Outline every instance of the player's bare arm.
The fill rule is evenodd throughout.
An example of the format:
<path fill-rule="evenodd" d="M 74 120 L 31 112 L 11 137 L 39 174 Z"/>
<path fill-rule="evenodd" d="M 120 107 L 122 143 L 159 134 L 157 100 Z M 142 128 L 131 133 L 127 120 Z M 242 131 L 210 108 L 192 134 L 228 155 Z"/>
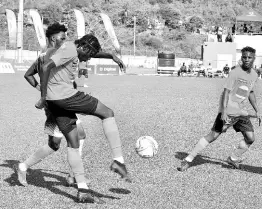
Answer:
<path fill-rule="evenodd" d="M 228 117 L 226 109 L 227 107 L 229 96 L 230 90 L 225 88 L 223 92 L 222 99 L 222 108 L 221 119 L 226 122 L 228 121 Z"/>
<path fill-rule="evenodd" d="M 40 86 L 36 79 L 35 79 L 34 75 L 37 74 L 37 70 L 36 67 L 37 59 L 30 67 L 26 72 L 24 76 L 24 77 L 28 82 L 29 84 L 35 88 L 40 91 Z"/>
<path fill-rule="evenodd" d="M 51 70 L 52 69 L 57 66 L 55 64 L 53 61 L 54 60 L 49 60 L 44 64 L 42 69 L 42 73 L 40 77 L 41 89 L 41 96 L 40 100 L 35 104 L 36 108 L 41 109 L 45 106 L 47 92 L 47 88 L 48 80 Z"/>
<path fill-rule="evenodd" d="M 108 53 L 106 53 L 101 51 L 99 52 L 94 56 L 91 58 L 98 58 L 111 59 L 116 63 L 119 65 L 120 69 L 125 71 L 126 69 L 126 67 L 121 59 L 119 59 L 116 55 Z"/>
<path fill-rule="evenodd" d="M 256 117 L 257 115 L 258 119 L 261 119 L 261 114 L 256 101 L 256 97 L 254 91 L 251 91 L 249 95 L 249 99 L 248 97 L 250 103 L 255 111 L 256 113 Z"/>

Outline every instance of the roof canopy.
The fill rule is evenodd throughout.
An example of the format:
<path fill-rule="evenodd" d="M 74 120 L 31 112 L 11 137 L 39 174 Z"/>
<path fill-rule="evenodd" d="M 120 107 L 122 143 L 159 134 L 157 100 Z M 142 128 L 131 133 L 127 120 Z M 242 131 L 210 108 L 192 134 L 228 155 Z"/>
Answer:
<path fill-rule="evenodd" d="M 262 22 L 262 15 L 261 15 L 255 11 L 254 10 L 250 10 L 248 11 L 244 14 L 240 16 L 238 16 L 236 17 L 236 21 L 243 22 Z"/>

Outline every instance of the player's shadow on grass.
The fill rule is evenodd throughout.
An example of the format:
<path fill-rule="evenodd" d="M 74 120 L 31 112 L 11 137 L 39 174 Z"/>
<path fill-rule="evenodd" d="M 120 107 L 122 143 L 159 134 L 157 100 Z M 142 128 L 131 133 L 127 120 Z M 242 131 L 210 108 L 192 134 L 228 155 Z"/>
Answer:
<path fill-rule="evenodd" d="M 208 164 L 212 164 L 221 165 L 222 168 L 233 169 L 234 169 L 232 166 L 228 165 L 228 164 L 225 160 L 217 159 L 219 158 L 214 158 L 207 156 L 201 155 L 197 155 L 192 164 L 191 167 L 197 166 L 208 163 Z M 262 167 L 258 167 L 244 164 L 241 164 L 241 169 L 238 170 L 243 171 L 244 171 L 257 174 L 262 174 Z M 188 154 L 189 153 L 181 152 L 176 152 L 175 157 L 180 160 L 183 160 Z"/>
<path fill-rule="evenodd" d="M 44 172 L 47 171 L 55 172 L 50 170 L 38 169 L 33 169 L 35 170 L 28 169 L 27 176 L 27 181 L 29 185 L 33 185 L 37 187 L 41 187 L 47 189 L 55 194 L 61 195 L 72 199 L 76 202 L 78 202 L 75 194 L 75 196 L 74 196 L 63 191 L 56 187 L 57 186 L 65 186 L 67 185 L 66 178 L 52 173 Z M 17 176 L 18 175 L 14 172 L 7 178 L 3 180 L 8 183 L 11 186 L 22 186 L 19 182 Z M 7 160 L 6 159 L 5 164 L 0 164 L 0 167 L 4 167 L 12 169 L 14 169 L 14 166 L 20 162 L 16 160 Z M 114 199 L 121 199 L 110 195 L 105 195 L 100 193 L 93 190 L 90 190 L 93 195 L 97 197 L 103 198 Z M 65 174 L 65 172 L 57 171 L 54 171 L 57 172 Z M 45 178 L 49 178 L 53 180 L 50 180 L 46 181 Z"/>
<path fill-rule="evenodd" d="M 113 193 L 122 194 L 130 194 L 131 192 L 131 191 L 126 189 L 120 188 L 110 188 L 109 191 Z"/>

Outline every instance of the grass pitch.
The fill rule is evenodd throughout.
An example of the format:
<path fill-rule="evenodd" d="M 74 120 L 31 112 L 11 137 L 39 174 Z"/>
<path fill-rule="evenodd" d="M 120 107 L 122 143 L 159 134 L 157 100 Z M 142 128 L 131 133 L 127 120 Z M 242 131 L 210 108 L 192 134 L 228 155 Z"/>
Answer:
<path fill-rule="evenodd" d="M 69 188 L 65 186 L 65 178 L 69 169 L 66 158 L 66 144 L 64 140 L 59 151 L 35 166 L 28 173 L 28 188 L 19 186 L 12 167 L 14 163 L 24 160 L 41 146 L 47 143 L 47 137 L 43 132 L 43 126 L 45 119 L 44 112 L 36 109 L 34 105 L 40 94 L 28 84 L 23 77 L 23 73 L 15 74 L 0 74 L 0 131 L 1 135 L 0 162 L 0 208 L 56 208 L 85 208 L 140 209 L 164 209 L 171 208 L 196 209 L 225 208 L 239 209 L 244 208 L 261 208 L 262 156 L 261 130 L 256 121 L 252 120 L 256 134 L 256 140 L 247 154 L 243 170 L 235 170 L 230 168 L 225 161 L 228 156 L 238 144 L 242 136 L 231 129 L 203 151 L 196 159 L 196 163 L 187 172 L 181 173 L 177 171 L 180 161 L 202 136 L 208 133 L 213 124 L 218 108 L 218 103 L 224 80 L 220 79 L 164 77 L 154 76 L 91 76 L 89 81 L 93 94 L 105 104 L 114 110 L 123 144 L 123 149 L 127 166 L 134 182 L 130 184 L 119 181 L 117 175 L 109 171 L 109 166 L 111 162 L 111 154 L 106 140 L 104 136 L 100 119 L 90 116 L 80 116 L 87 134 L 87 138 L 83 150 L 84 165 L 86 170 L 87 177 L 92 180 L 92 188 L 107 203 L 103 205 L 81 204 L 76 203 L 76 188 Z M 143 135 L 151 135 L 159 142 L 159 152 L 153 159 L 142 159 L 136 154 L 134 149 L 136 140 Z M 262 83 L 259 79 L 257 91 L 257 101 L 261 104 Z"/>

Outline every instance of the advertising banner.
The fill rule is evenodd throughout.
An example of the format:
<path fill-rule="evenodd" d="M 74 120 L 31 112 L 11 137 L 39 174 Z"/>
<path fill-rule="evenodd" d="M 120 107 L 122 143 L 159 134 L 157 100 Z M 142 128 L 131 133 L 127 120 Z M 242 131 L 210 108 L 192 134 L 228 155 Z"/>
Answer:
<path fill-rule="evenodd" d="M 80 10 L 74 9 L 75 17 L 76 15 L 77 25 L 77 33 L 78 39 L 79 39 L 85 35 L 85 22 L 83 13 Z"/>
<path fill-rule="evenodd" d="M 9 43 L 11 46 L 12 47 L 16 47 L 17 30 L 16 18 L 15 14 L 12 10 L 6 9 L 6 14 L 8 26 L 9 36 Z"/>
<path fill-rule="evenodd" d="M 100 15 L 102 19 L 106 30 L 114 46 L 115 49 L 119 54 L 121 50 L 120 47 L 118 40 L 113 27 L 112 23 L 110 19 L 107 14 L 101 13 Z"/>
<path fill-rule="evenodd" d="M 96 74 L 107 75 L 119 75 L 120 73 L 120 69 L 118 65 L 100 65 L 100 64 L 96 66 Z"/>
<path fill-rule="evenodd" d="M 43 27 L 43 26 L 40 15 L 39 14 L 36 9 L 30 9 L 29 13 L 31 17 L 32 18 L 36 33 L 41 49 L 44 50 L 46 47 L 46 38 L 45 33 Z"/>

